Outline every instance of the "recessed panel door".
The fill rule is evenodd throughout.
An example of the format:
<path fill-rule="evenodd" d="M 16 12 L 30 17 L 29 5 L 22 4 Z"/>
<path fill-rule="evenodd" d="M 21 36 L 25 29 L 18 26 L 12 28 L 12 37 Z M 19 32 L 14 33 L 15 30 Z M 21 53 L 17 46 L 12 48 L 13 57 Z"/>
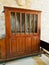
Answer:
<path fill-rule="evenodd" d="M 10 55 L 9 53 L 10 57 L 15 56 L 19 55 L 17 56 L 24 54 L 25 52 L 25 37 L 23 33 L 25 32 L 24 29 L 25 29 L 24 26 L 24 20 L 25 16 L 24 18 L 25 15 L 18 12 L 11 12 L 11 18 L 10 16 L 11 19 L 10 24 L 11 24 L 10 28 L 11 26 L 11 31 L 9 41 L 10 39 L 9 47 L 10 45 L 9 49 L 10 47 L 10 53 L 9 51 Z"/>

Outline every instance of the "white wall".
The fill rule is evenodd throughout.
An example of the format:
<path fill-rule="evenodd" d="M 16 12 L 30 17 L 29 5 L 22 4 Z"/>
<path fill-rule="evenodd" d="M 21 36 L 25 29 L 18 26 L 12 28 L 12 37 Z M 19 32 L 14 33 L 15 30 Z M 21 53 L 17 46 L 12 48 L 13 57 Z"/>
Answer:
<path fill-rule="evenodd" d="M 41 40 L 43 40 L 47 42 L 49 42 L 49 0 L 25 0 L 26 2 L 26 4 L 22 6 L 18 6 L 17 3 L 18 0 L 3 0 L 5 1 L 1 0 L 0 1 L 0 36 L 1 38 L 2 34 L 5 34 L 5 18 L 3 13 L 1 12 L 5 9 L 4 8 L 3 6 L 7 6 L 19 8 L 27 8 L 35 10 L 41 10 L 42 11 L 41 16 Z"/>

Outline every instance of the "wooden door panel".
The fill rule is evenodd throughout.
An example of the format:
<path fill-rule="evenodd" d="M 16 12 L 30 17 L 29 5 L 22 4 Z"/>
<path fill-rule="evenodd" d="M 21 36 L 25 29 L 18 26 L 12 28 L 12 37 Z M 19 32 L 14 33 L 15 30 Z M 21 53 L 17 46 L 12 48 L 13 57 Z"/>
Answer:
<path fill-rule="evenodd" d="M 26 52 L 31 53 L 31 37 L 26 37 Z"/>
<path fill-rule="evenodd" d="M 7 59 L 10 55 L 10 38 L 6 38 L 6 49 Z"/>
<path fill-rule="evenodd" d="M 37 50 L 40 51 L 40 39 L 38 35 L 37 38 Z"/>
<path fill-rule="evenodd" d="M 7 50 L 6 48 L 7 53 L 7 57 L 11 57 L 15 56 L 16 52 L 16 40 L 12 38 L 10 38 L 8 39 L 7 37 L 6 42 L 6 46 Z"/>
<path fill-rule="evenodd" d="M 16 39 L 10 39 L 10 54 L 15 55 L 16 53 Z"/>
<path fill-rule="evenodd" d="M 17 48 L 16 52 L 20 52 L 20 38 L 17 38 L 16 41 L 17 45 L 16 49 Z"/>
<path fill-rule="evenodd" d="M 37 44 L 37 39 L 38 38 L 34 37 L 32 39 L 32 50 L 34 53 L 37 49 L 36 50 Z"/>
<path fill-rule="evenodd" d="M 33 52 L 38 51 L 39 47 L 39 41 L 40 41 L 38 36 L 34 36 L 32 39 L 32 50 Z"/>
<path fill-rule="evenodd" d="M 0 42 L 0 59 L 5 59 L 6 57 L 6 50 L 5 39 L 1 39 Z"/>
<path fill-rule="evenodd" d="M 16 40 L 17 46 L 17 52 L 22 53 L 24 53 L 25 49 L 25 38 L 23 37 L 17 37 L 17 42 Z"/>

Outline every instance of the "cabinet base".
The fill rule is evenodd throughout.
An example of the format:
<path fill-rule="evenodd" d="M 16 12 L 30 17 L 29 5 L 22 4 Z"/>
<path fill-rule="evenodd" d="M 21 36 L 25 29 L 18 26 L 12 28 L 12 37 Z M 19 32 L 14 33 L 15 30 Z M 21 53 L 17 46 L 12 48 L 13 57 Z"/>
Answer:
<path fill-rule="evenodd" d="M 42 52 L 36 52 L 38 53 L 34 53 L 21 56 L 14 57 L 5 59 L 0 60 L 0 63 L 4 63 L 2 64 L 5 65 L 6 62 L 12 61 L 23 58 L 31 56 L 41 56 Z"/>

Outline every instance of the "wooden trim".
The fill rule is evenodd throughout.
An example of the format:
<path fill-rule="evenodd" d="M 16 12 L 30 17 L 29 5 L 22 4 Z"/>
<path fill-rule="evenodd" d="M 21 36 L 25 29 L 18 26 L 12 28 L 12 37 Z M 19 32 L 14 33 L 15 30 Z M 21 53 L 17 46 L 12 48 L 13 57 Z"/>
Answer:
<path fill-rule="evenodd" d="M 38 12 L 39 13 L 43 11 L 37 10 L 28 9 L 22 8 L 24 9 L 21 8 L 9 7 L 4 6 L 4 9 L 7 9 L 12 10 L 13 8 L 13 12 L 15 10 L 19 10 L 20 12 L 20 10 L 25 12 L 26 11 L 32 12 L 32 11 L 37 13 Z"/>

